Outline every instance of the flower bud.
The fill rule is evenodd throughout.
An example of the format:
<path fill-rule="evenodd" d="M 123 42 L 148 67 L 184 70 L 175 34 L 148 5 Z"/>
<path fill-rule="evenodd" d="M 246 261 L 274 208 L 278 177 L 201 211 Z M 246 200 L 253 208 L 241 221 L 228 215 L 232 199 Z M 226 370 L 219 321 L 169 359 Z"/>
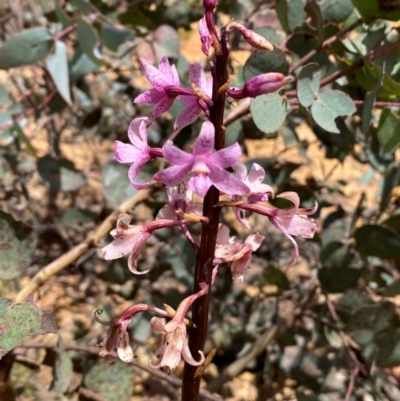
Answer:
<path fill-rule="evenodd" d="M 227 25 L 226 29 L 229 33 L 232 29 L 236 29 L 240 31 L 244 39 L 248 43 L 254 48 L 258 50 L 270 51 L 274 51 L 274 45 L 267 41 L 264 37 L 249 29 L 242 24 L 237 22 L 231 22 Z"/>
<path fill-rule="evenodd" d="M 248 97 L 256 97 L 260 95 L 275 92 L 288 83 L 292 81 L 292 78 L 280 73 L 264 73 L 256 76 L 247 81 L 242 89 L 234 87 L 227 88 L 227 95 L 235 99 L 242 99 Z"/>
<path fill-rule="evenodd" d="M 203 0 L 203 7 L 207 10 L 211 10 L 211 11 L 215 9 L 218 3 L 218 0 Z"/>

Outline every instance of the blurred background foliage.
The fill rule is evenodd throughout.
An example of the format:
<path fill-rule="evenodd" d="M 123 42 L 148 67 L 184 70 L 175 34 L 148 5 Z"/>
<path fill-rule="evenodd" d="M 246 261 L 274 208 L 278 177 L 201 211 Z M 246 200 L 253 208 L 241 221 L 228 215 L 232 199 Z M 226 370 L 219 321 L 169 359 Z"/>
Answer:
<path fill-rule="evenodd" d="M 227 102 L 227 144 L 240 141 L 248 163 L 257 162 L 267 170 L 267 181 L 278 192 L 296 190 L 306 207 L 316 199 L 320 206 L 316 217 L 320 228 L 314 240 L 298 240 L 301 256 L 299 264 L 288 268 L 294 252 L 289 241 L 261 216 L 249 216 L 253 227 L 266 237 L 242 283 L 233 283 L 228 269 L 221 268 L 213 293 L 206 354 L 215 346 L 218 352 L 204 376 L 205 387 L 228 400 L 260 401 L 264 400 L 335 401 L 400 400 L 400 167 L 399 163 L 400 127 L 399 109 L 400 80 L 399 0 L 221 0 L 216 17 L 221 26 L 231 19 L 242 21 L 278 46 L 272 54 L 253 52 L 239 36 L 232 35 L 231 77 L 237 86 L 258 73 L 274 71 L 293 74 L 296 78 L 286 91 L 239 103 Z M 175 305 L 191 292 L 194 257 L 192 249 L 175 229 L 159 231 L 149 240 L 139 259 L 139 270 L 151 269 L 150 274 L 132 277 L 123 259 L 108 263 L 101 258 L 98 248 L 111 240 L 107 235 L 100 242 L 89 240 L 109 214 L 137 193 L 129 184 L 126 167 L 112 162 L 114 140 L 127 141 L 127 125 L 136 116 L 149 115 L 149 107 L 133 104 L 132 99 L 148 87 L 139 70 L 138 57 L 144 57 L 155 65 L 166 54 L 176 65 L 182 81 L 188 84 L 187 63 L 199 62 L 206 66 L 196 26 L 204 11 L 199 0 L 96 0 L 90 1 L 0 0 L 0 358 L 0 400 L 178 400 L 177 381 L 167 381 L 139 368 L 155 358 L 153 351 L 158 340 L 151 335 L 148 315 L 137 316 L 130 328 L 131 337 L 138 345 L 135 366 L 98 358 L 94 347 L 106 336 L 104 328 L 92 320 L 95 308 L 104 308 L 103 316 L 112 318 L 134 302 Z M 39 283 L 34 298 L 21 299 L 21 292 L 43 268 L 84 242 L 86 249 Z M 163 192 L 158 188 L 128 211 L 137 223 L 151 220 L 167 199 Z M 150 142 L 160 147 L 173 130 L 173 120 L 183 107 L 178 103 L 150 127 Z M 175 140 L 182 147 L 193 140 L 202 122 L 183 129 Z M 223 217 L 237 236 L 247 235 L 228 210 Z M 160 167 L 156 161 L 142 171 L 144 181 Z"/>

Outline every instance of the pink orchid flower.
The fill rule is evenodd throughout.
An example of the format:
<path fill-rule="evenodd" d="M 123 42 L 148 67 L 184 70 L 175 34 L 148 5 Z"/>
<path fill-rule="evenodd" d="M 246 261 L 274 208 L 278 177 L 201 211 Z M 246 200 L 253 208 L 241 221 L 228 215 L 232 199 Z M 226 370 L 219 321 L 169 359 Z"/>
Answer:
<path fill-rule="evenodd" d="M 111 321 L 104 321 L 97 316 L 97 315 L 102 313 L 102 310 L 96 310 L 95 316 L 95 320 L 104 326 L 108 326 L 109 329 L 105 339 L 100 343 L 101 349 L 99 355 L 101 357 L 109 355 L 117 347 L 117 352 L 120 359 L 125 362 L 131 362 L 134 358 L 133 352 L 136 347 L 134 344 L 133 348 L 130 344 L 129 337 L 127 331 L 127 327 L 134 315 L 141 312 L 146 311 L 154 312 L 162 316 L 169 316 L 167 312 L 158 308 L 150 306 L 146 304 L 136 304 L 123 311 L 122 314 Z"/>
<path fill-rule="evenodd" d="M 168 59 L 166 56 L 161 59 L 158 69 L 143 58 L 140 59 L 140 66 L 143 73 L 149 82 L 153 85 L 152 89 L 146 91 L 135 98 L 134 102 L 139 103 L 156 104 L 152 112 L 152 116 L 154 119 L 170 109 L 175 99 L 179 95 L 184 95 L 193 93 L 188 89 L 182 88 L 180 85 L 179 77 L 175 66 L 170 66 Z"/>
<path fill-rule="evenodd" d="M 230 237 L 229 228 L 225 225 L 221 224 L 218 231 L 214 263 L 218 264 L 221 263 L 228 263 L 231 268 L 232 277 L 234 281 L 243 281 L 245 271 L 250 268 L 252 252 L 255 252 L 260 246 L 265 237 L 257 233 L 249 235 L 243 244 L 241 244 L 236 236 Z"/>
<path fill-rule="evenodd" d="M 268 194 L 274 194 L 272 187 L 262 182 L 265 177 L 265 170 L 257 163 L 254 162 L 249 173 L 247 173 L 247 168 L 242 162 L 238 162 L 232 166 L 238 178 L 249 188 L 249 192 L 245 195 L 250 202 L 267 201 L 269 197 Z M 235 206 L 234 212 L 237 219 L 242 225 L 248 229 L 250 229 L 250 225 L 244 215 L 244 211 L 236 207 Z M 231 198 L 236 201 L 238 201 L 242 198 L 239 196 L 232 196 Z"/>
<path fill-rule="evenodd" d="M 212 46 L 212 39 L 207 27 L 207 23 L 206 22 L 205 17 L 204 17 L 200 19 L 198 27 L 198 31 L 200 36 L 200 38 L 202 45 L 202 50 L 205 55 L 208 56 L 209 54 L 210 47 Z"/>
<path fill-rule="evenodd" d="M 153 160 L 157 157 L 162 157 L 162 149 L 149 147 L 147 141 L 147 128 L 152 122 L 146 117 L 140 117 L 134 119 L 130 124 L 128 130 L 128 136 L 132 144 L 126 144 L 119 141 L 115 141 L 114 159 L 120 163 L 131 164 L 128 173 L 129 179 L 132 185 L 137 189 L 142 189 L 148 187 L 151 183 L 140 183 L 136 182 L 136 178 L 143 165 L 149 161 Z"/>
<path fill-rule="evenodd" d="M 231 195 L 245 195 L 249 191 L 248 187 L 237 178 L 226 171 L 225 168 L 229 167 L 238 161 L 242 154 L 241 149 L 238 143 L 214 152 L 214 125 L 210 122 L 206 120 L 203 124 L 199 135 L 194 144 L 192 154 L 183 151 L 173 145 L 172 141 L 167 141 L 163 148 L 163 156 L 172 166 L 154 175 L 155 181 L 160 181 L 169 186 L 174 186 L 180 184 L 190 172 L 195 173 L 188 182 L 189 187 L 200 196 L 204 197 L 211 186 L 213 185 L 221 191 Z"/>
<path fill-rule="evenodd" d="M 313 219 L 308 217 L 316 212 L 318 205 L 316 201 L 313 208 L 299 208 L 300 200 L 298 194 L 294 192 L 284 192 L 276 197 L 286 199 L 293 203 L 293 206 L 285 209 L 280 209 L 275 207 L 257 203 L 253 204 L 246 204 L 238 206 L 239 208 L 267 216 L 271 222 L 273 224 L 288 237 L 295 247 L 295 255 L 290 265 L 297 263 L 299 255 L 298 245 L 292 236 L 300 236 L 304 238 L 313 238 L 314 235 L 317 228 L 317 224 Z"/>
<path fill-rule="evenodd" d="M 133 225 L 129 224 L 131 217 L 127 214 L 123 213 L 118 216 L 116 229 L 112 230 L 110 233 L 115 239 L 101 250 L 103 258 L 106 260 L 113 260 L 129 254 L 128 262 L 128 266 L 132 273 L 137 274 L 145 274 L 150 270 L 140 271 L 137 270 L 137 259 L 140 251 L 145 242 L 151 235 L 154 230 L 165 227 L 172 227 L 180 224 L 184 224 L 184 220 L 179 222 L 171 220 L 156 220 L 144 225 Z"/>
<path fill-rule="evenodd" d="M 186 108 L 180 113 L 175 122 L 174 129 L 177 130 L 191 124 L 198 119 L 201 114 L 209 115 L 209 107 L 212 103 L 211 99 L 213 87 L 213 77 L 206 78 L 205 72 L 199 63 L 189 65 L 189 76 L 190 82 L 192 82 L 198 93 L 197 94 L 181 95 L 177 98 L 186 105 Z"/>
<path fill-rule="evenodd" d="M 196 299 L 206 294 L 208 290 L 208 286 L 203 283 L 200 291 L 184 299 L 179 305 L 173 318 L 167 324 L 165 318 L 153 317 L 150 322 L 153 331 L 161 334 L 160 343 L 155 355 L 161 360 L 156 366 L 150 365 L 154 368 L 162 368 L 167 374 L 171 374 L 173 369 L 177 366 L 182 358 L 188 363 L 193 366 L 199 366 L 204 362 L 205 358 L 203 351 L 198 351 L 201 357 L 197 362 L 192 355 L 188 345 L 188 341 L 186 335 L 186 326 L 184 318 L 189 308 Z"/>

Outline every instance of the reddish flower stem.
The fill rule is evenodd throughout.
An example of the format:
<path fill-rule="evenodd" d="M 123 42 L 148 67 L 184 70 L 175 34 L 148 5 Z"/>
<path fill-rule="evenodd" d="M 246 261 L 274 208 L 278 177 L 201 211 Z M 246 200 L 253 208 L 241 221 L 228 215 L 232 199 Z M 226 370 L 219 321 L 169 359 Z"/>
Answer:
<path fill-rule="evenodd" d="M 211 288 L 214 255 L 218 230 L 219 220 L 220 208 L 216 206 L 219 200 L 219 192 L 213 185 L 210 189 L 204 199 L 203 212 L 203 216 L 209 219 L 208 224 L 203 224 L 200 247 L 197 257 L 195 269 L 193 294 L 200 290 L 200 283 L 204 282 Z M 213 106 L 210 111 L 210 121 L 214 124 L 215 130 L 215 150 L 222 149 L 225 145 L 225 129 L 223 125 L 223 119 L 225 99 L 225 90 L 224 86 L 228 80 L 228 66 L 229 50 L 227 45 L 228 35 L 223 29 L 221 34 L 220 47 L 220 54 L 215 56 L 212 74 L 213 76 Z M 192 313 L 192 317 L 195 327 L 191 330 L 189 338 L 189 346 L 192 354 L 197 356 L 199 350 L 203 350 L 206 338 L 208 322 L 210 295 L 210 290 L 208 293 L 200 298 L 193 304 Z M 199 395 L 201 376 L 196 376 L 197 367 L 185 363 L 182 391 L 182 401 L 198 401 Z"/>

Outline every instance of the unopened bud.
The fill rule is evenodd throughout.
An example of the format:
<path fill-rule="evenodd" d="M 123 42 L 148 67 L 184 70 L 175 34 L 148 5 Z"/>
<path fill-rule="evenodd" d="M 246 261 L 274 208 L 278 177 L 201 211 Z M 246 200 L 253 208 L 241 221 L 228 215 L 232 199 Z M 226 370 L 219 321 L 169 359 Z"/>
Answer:
<path fill-rule="evenodd" d="M 267 41 L 264 37 L 249 29 L 242 24 L 237 22 L 231 22 L 227 25 L 226 29 L 229 33 L 232 29 L 236 29 L 240 31 L 242 35 L 246 42 L 250 44 L 254 48 L 259 50 L 270 51 L 274 51 L 274 45 Z"/>
<path fill-rule="evenodd" d="M 248 97 L 253 98 L 265 94 L 272 93 L 278 90 L 287 84 L 292 81 L 292 78 L 280 73 L 264 73 L 256 76 L 247 81 L 242 89 L 234 87 L 227 88 L 227 95 L 235 99 L 242 99 Z"/>
<path fill-rule="evenodd" d="M 214 10 L 216 7 L 218 3 L 218 0 L 203 0 L 203 7 L 207 10 Z"/>

